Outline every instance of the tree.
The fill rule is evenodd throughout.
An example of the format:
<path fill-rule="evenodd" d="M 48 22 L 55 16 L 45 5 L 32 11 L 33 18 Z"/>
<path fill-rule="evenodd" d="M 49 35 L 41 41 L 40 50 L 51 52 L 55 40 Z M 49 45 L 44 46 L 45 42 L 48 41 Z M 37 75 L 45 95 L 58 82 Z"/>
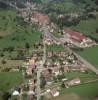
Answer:
<path fill-rule="evenodd" d="M 28 42 L 25 43 L 25 48 L 28 49 L 30 48 L 30 46 Z"/>
<path fill-rule="evenodd" d="M 98 0 L 95 0 L 95 4 L 98 5 Z"/>
<path fill-rule="evenodd" d="M 3 100 L 8 100 L 11 96 L 12 95 L 8 92 L 5 92 L 2 97 L 3 97 Z"/>
<path fill-rule="evenodd" d="M 2 64 L 6 64 L 6 61 L 4 60 L 2 60 Z"/>
<path fill-rule="evenodd" d="M 66 88 L 65 87 L 64 81 L 61 85 L 62 88 Z"/>
<path fill-rule="evenodd" d="M 64 67 L 61 67 L 60 69 L 63 73 L 64 71 Z"/>
<path fill-rule="evenodd" d="M 40 87 L 43 88 L 45 87 L 46 83 L 45 77 L 43 75 L 39 78 L 41 79 Z"/>
<path fill-rule="evenodd" d="M 8 47 L 8 51 L 11 52 L 14 50 L 14 47 L 10 46 L 12 47 Z"/>
<path fill-rule="evenodd" d="M 96 33 L 98 33 L 98 27 L 96 30 Z"/>
<path fill-rule="evenodd" d="M 4 54 L 2 52 L 0 55 L 2 57 L 4 57 Z"/>

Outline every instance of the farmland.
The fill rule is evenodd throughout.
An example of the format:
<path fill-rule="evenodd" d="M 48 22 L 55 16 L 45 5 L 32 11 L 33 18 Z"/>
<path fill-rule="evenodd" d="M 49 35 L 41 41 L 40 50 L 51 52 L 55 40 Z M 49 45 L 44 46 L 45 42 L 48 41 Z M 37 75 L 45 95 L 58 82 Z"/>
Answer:
<path fill-rule="evenodd" d="M 19 72 L 4 72 L 2 73 L 1 71 L 0 76 L 0 90 L 2 91 L 6 91 L 12 88 L 13 87 L 19 85 L 17 84 L 21 84 L 22 80 L 22 74 Z"/>
<path fill-rule="evenodd" d="M 19 48 L 23 48 L 26 42 L 28 42 L 30 45 L 31 46 L 39 40 L 40 40 L 40 34 L 41 36 L 40 32 L 36 31 L 36 29 L 32 26 L 25 22 L 24 22 L 22 18 L 18 18 L 16 15 L 16 11 L 10 10 L 6 11 L 8 10 L 2 10 L 1 8 L 0 13 L 0 15 L 3 15 L 1 16 L 0 17 L 0 38 L 1 36 L 0 41 L 0 49 L 9 47 L 14 46 L 12 47 Z M 3 45 L 4 44 L 6 45 Z"/>
<path fill-rule="evenodd" d="M 96 97 L 94 96 L 98 95 L 97 93 L 98 87 L 97 89 L 98 81 L 96 82 L 95 82 L 83 85 L 74 87 L 67 89 L 62 89 L 61 93 L 62 95 L 65 94 L 71 93 L 75 93 L 81 96 L 82 97 Z"/>
<path fill-rule="evenodd" d="M 22 64 L 22 59 L 21 61 L 17 60 L 17 56 L 19 58 L 20 54 L 22 56 L 27 54 L 28 50 L 27 51 L 23 53 L 23 51 L 21 51 L 21 49 L 26 49 L 26 43 L 30 50 L 31 49 L 32 49 L 34 44 L 37 43 L 39 43 L 40 39 L 41 32 L 40 34 L 40 32 L 36 30 L 36 27 L 28 24 L 29 23 L 24 22 L 23 18 L 17 17 L 17 12 L 13 10 L 9 10 L 8 8 L 8 10 L 0 9 L 0 68 L 2 68 L 2 69 L 7 67 L 8 68 L 12 68 L 12 66 L 21 66 Z M 2 60 L 6 60 L 6 64 L 1 64 Z M 10 49 L 11 51 L 8 50 Z M 19 50 L 17 50 L 18 48 Z"/>
<path fill-rule="evenodd" d="M 60 45 L 52 44 L 54 45 L 47 46 L 47 51 L 54 51 L 55 52 L 66 51 L 64 47 Z"/>
<path fill-rule="evenodd" d="M 82 51 L 78 52 L 81 56 L 92 64 L 97 68 L 98 68 L 98 46 L 96 46 L 94 47 L 86 48 Z"/>
<path fill-rule="evenodd" d="M 89 37 L 94 38 L 98 40 L 98 33 L 96 33 L 96 29 L 98 28 L 97 25 L 98 27 L 98 14 L 96 18 L 97 19 L 93 19 L 81 20 L 80 23 L 76 26 L 72 26 L 71 28 L 82 33 L 83 34 Z"/>

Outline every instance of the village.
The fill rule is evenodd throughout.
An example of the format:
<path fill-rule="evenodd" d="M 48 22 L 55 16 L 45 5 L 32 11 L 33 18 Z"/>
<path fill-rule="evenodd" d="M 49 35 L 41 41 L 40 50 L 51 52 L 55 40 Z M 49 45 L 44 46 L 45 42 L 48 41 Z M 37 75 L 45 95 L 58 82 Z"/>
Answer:
<path fill-rule="evenodd" d="M 48 16 L 47 16 L 36 11 L 32 11 L 30 19 L 28 16 L 28 11 L 24 10 L 23 10 L 19 16 L 22 16 L 26 22 L 27 21 L 30 20 L 30 21 L 39 27 L 39 31 L 44 32 L 43 40 L 41 44 L 39 52 L 34 52 L 30 58 L 27 58 L 26 62 L 25 60 L 24 74 L 25 80 L 23 88 L 24 87 L 21 91 L 21 94 L 26 93 L 28 94 L 27 99 L 28 97 L 28 100 L 34 99 L 36 100 L 38 95 L 41 98 L 43 96 L 48 99 L 54 98 L 60 95 L 60 91 L 62 91 L 62 88 L 69 88 L 83 84 L 86 84 L 93 81 L 96 81 L 96 78 L 95 78 L 91 80 L 88 78 L 84 82 L 84 79 L 81 79 L 81 76 L 77 75 L 69 78 L 69 77 L 66 76 L 66 74 L 76 73 L 80 73 L 86 75 L 87 75 L 90 73 L 92 73 L 92 70 L 87 67 L 88 66 L 78 58 L 77 57 L 73 52 L 65 48 L 67 43 L 67 46 L 75 46 L 79 47 L 84 48 L 92 46 L 97 45 L 95 41 L 92 40 L 78 32 L 70 30 L 71 29 L 65 29 L 61 31 L 62 35 L 62 38 L 58 39 L 61 41 L 57 41 L 57 39 L 51 37 L 53 36 L 48 34 L 53 34 L 55 26 L 54 24 L 50 22 Z M 65 50 L 60 50 L 59 52 L 53 51 L 48 50 L 48 46 L 54 46 L 55 44 L 58 48 L 61 44 L 64 49 Z M 43 54 L 42 49 L 44 48 L 43 43 L 45 44 L 46 52 L 45 56 L 45 60 L 44 64 L 42 59 L 44 55 Z M 39 88 L 40 86 L 39 92 L 40 90 L 40 94 L 37 93 L 38 85 L 40 85 Z M 37 79 L 37 74 L 40 74 L 40 79 Z M 43 67 L 40 67 L 40 65 L 43 65 Z M 39 83 L 36 81 L 40 80 Z M 40 70 L 40 72 L 37 71 Z"/>
<path fill-rule="evenodd" d="M 97 77 L 98 73 L 98 71 L 94 66 L 90 64 L 81 57 L 70 48 L 77 48 L 84 49 L 89 47 L 93 47 L 97 45 L 96 41 L 95 41 L 84 35 L 80 32 L 67 28 L 63 28 L 62 30 L 57 27 L 55 23 L 51 22 L 48 16 L 48 15 L 42 13 L 36 10 L 36 5 L 31 5 L 28 3 L 29 8 L 22 9 L 18 11 L 17 16 L 24 19 L 24 21 L 30 24 L 31 25 L 35 25 L 36 28 L 37 26 L 38 31 L 42 33 L 41 42 L 36 46 L 38 47 L 34 52 L 32 49 L 32 55 L 24 59 L 23 65 L 21 69 L 22 70 L 23 82 L 19 86 L 15 87 L 12 90 L 12 98 L 16 98 L 16 100 L 51 100 L 55 98 L 60 96 L 63 90 L 66 90 L 71 88 L 80 86 L 86 84 L 98 81 Z M 54 35 L 54 33 L 58 33 L 60 36 L 59 38 Z M 15 69 L 15 71 L 19 71 L 19 67 L 18 69 Z M 59 17 L 62 18 L 62 16 Z"/>

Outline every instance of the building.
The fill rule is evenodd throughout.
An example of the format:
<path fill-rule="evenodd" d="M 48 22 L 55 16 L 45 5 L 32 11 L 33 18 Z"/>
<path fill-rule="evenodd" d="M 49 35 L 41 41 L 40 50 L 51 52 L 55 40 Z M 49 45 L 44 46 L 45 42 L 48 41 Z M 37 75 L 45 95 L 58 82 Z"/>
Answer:
<path fill-rule="evenodd" d="M 53 89 L 52 91 L 51 89 L 51 95 L 54 97 L 56 97 L 60 95 L 59 91 L 57 89 Z"/>
<path fill-rule="evenodd" d="M 72 86 L 79 85 L 81 82 L 80 78 L 76 78 L 68 82 L 68 86 Z"/>
<path fill-rule="evenodd" d="M 46 25 L 49 24 L 49 20 L 48 16 L 40 13 L 36 11 L 35 10 L 32 14 L 31 19 L 32 22 L 38 24 L 40 26 Z"/>
<path fill-rule="evenodd" d="M 36 65 L 35 59 L 33 58 L 31 58 L 28 63 L 28 65 L 26 71 L 27 75 L 32 75 L 32 70 L 36 68 L 35 63 Z"/>
<path fill-rule="evenodd" d="M 70 43 L 76 46 L 84 48 L 87 47 L 91 47 L 89 46 L 95 45 L 95 42 L 88 38 L 82 34 L 78 32 L 68 29 L 64 29 L 63 31 L 64 37 L 66 40 L 66 42 Z"/>
<path fill-rule="evenodd" d="M 35 85 L 35 83 L 33 79 L 28 81 L 30 82 L 28 83 L 29 87 L 29 93 L 35 93 L 33 92 Z"/>

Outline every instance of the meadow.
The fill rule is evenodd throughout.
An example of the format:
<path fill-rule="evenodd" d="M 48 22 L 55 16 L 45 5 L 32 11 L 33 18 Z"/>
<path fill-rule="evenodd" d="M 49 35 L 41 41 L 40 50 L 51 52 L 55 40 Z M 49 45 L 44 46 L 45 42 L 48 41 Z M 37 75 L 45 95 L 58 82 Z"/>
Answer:
<path fill-rule="evenodd" d="M 7 91 L 12 88 L 22 83 L 23 79 L 22 78 L 22 73 L 20 72 L 0 72 L 0 91 Z"/>

